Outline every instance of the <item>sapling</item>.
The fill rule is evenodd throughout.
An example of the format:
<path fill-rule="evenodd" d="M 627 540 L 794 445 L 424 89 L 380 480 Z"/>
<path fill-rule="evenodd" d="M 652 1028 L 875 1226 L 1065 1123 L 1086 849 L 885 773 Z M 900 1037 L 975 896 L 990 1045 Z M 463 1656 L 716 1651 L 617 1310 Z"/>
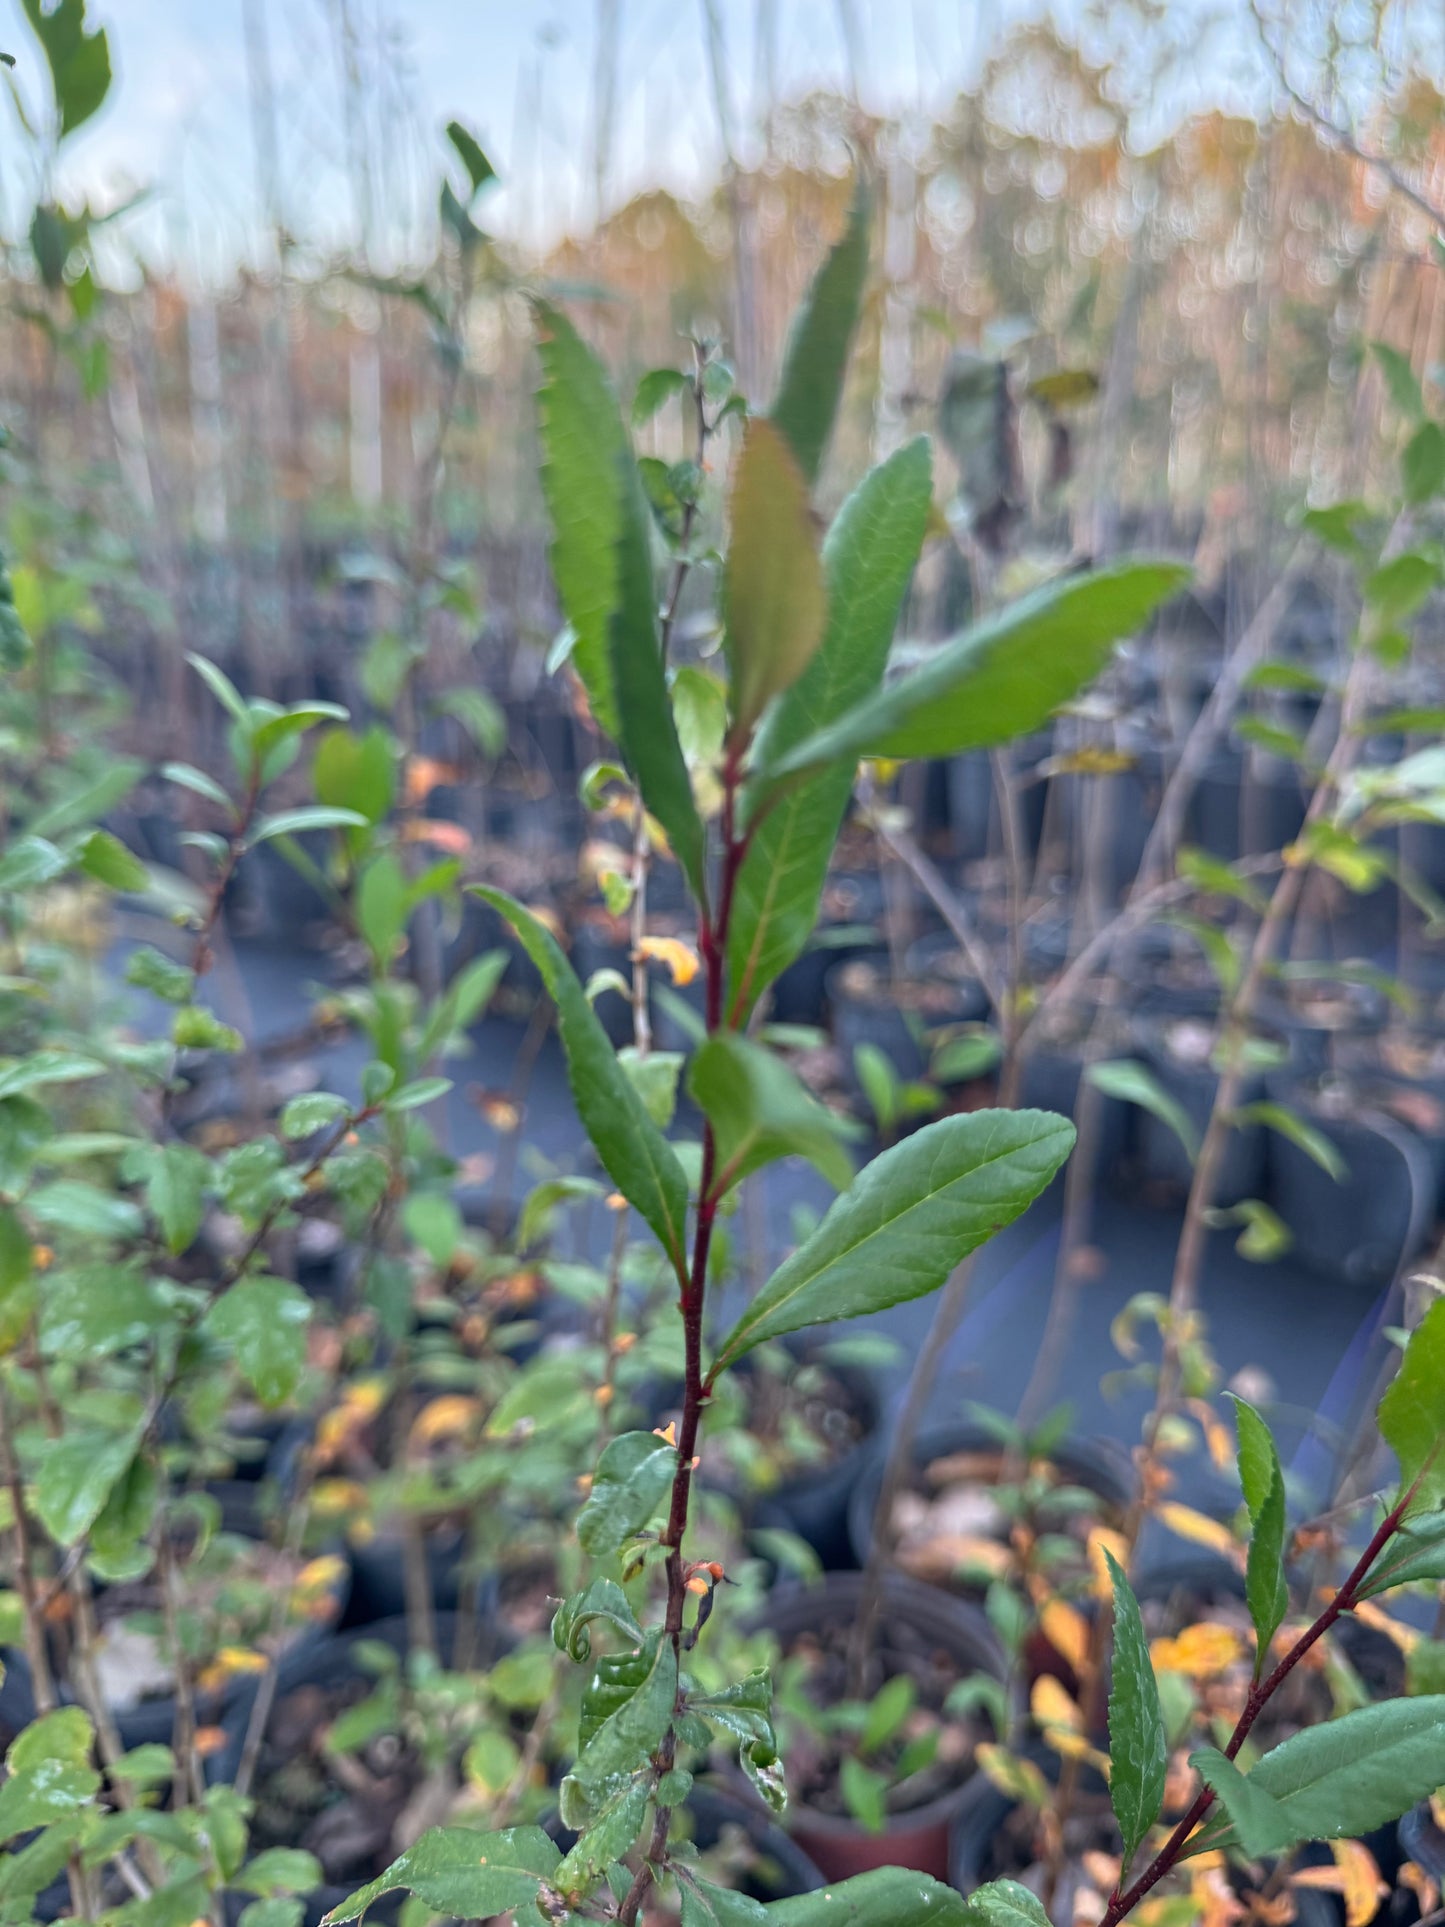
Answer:
<path fill-rule="evenodd" d="M 696 1466 L 713 1387 L 758 1344 L 816 1324 L 863 1314 L 937 1288 L 961 1259 L 1031 1203 L 1068 1154 L 1072 1128 L 1050 1114 L 983 1112 L 934 1123 L 872 1162 L 720 1337 L 710 1339 L 707 1314 L 715 1230 L 731 1189 L 755 1169 L 807 1146 L 808 1100 L 748 1027 L 770 984 L 807 942 L 860 754 L 939 754 L 1000 743 L 1040 723 L 1180 579 L 1176 568 L 1144 562 L 1055 584 L 957 639 L 920 670 L 883 683 L 892 629 L 927 527 L 931 483 L 927 443 L 912 442 L 866 478 L 841 510 L 820 553 L 808 500 L 837 405 L 867 263 L 867 199 L 860 192 L 847 234 L 823 268 L 796 327 L 771 413 L 748 419 L 735 454 L 720 592 L 729 678 L 724 733 L 701 807 L 681 745 L 658 621 L 648 500 L 603 372 L 564 316 L 538 303 L 543 366 L 543 478 L 554 525 L 553 569 L 576 640 L 572 659 L 599 725 L 616 737 L 645 805 L 679 861 L 696 905 L 705 988 L 705 1036 L 690 1060 L 687 1084 L 705 1119 L 701 1146 L 683 1156 L 657 1127 L 551 933 L 517 902 L 483 891 L 513 921 L 553 1000 L 578 1114 L 610 1179 L 651 1231 L 675 1280 L 686 1370 L 677 1427 L 611 1437 L 595 1467 L 576 1531 L 596 1576 L 560 1606 L 553 1635 L 591 1673 L 583 1692 L 578 1752 L 561 1785 L 561 1817 L 580 1837 L 564 1857 L 541 1831 L 432 1832 L 332 1917 L 351 1920 L 385 1890 L 403 1886 L 437 1909 L 478 1915 L 535 1902 L 548 1917 L 600 1911 L 632 1927 L 655 1886 L 678 1884 L 686 1913 L 732 1906 L 670 1847 L 671 1822 L 715 1727 L 739 1742 L 741 1764 L 767 1798 L 783 1798 L 769 1682 L 761 1672 L 700 1692 L 692 1652 L 714 1613 L 725 1572 L 687 1542 Z M 859 1905 L 886 1899 L 895 1918 L 954 1903 L 918 1875 L 882 1875 L 856 1889 Z M 655 1572 L 664 1598 L 648 1610 Z"/>

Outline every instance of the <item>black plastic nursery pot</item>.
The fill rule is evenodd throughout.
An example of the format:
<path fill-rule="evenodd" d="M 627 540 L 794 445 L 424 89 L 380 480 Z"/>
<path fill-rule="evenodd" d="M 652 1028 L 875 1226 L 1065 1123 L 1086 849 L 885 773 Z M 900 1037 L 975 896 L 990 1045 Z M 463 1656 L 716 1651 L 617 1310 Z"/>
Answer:
<path fill-rule="evenodd" d="M 976 1495 L 965 1522 L 954 1528 L 959 1539 L 976 1540 L 1006 1531 L 987 1493 L 1007 1467 L 1008 1454 L 995 1432 L 980 1424 L 959 1420 L 922 1427 L 914 1442 L 910 1495 L 959 1491 Z M 1137 1485 L 1128 1452 L 1114 1441 L 1070 1436 L 1049 1449 L 1048 1459 L 1058 1485 L 1085 1489 L 1099 1500 L 1103 1524 L 1119 1524 L 1133 1500 Z M 871 1556 L 888 1449 L 882 1437 L 874 1445 L 868 1466 L 856 1484 L 849 1507 L 849 1529 L 855 1559 L 864 1567 Z M 911 1564 L 906 1550 L 893 1549 L 889 1557 L 915 1580 L 977 1596 L 986 1589 L 986 1577 L 968 1577 L 942 1546 L 937 1556 L 924 1552 L 921 1542 L 919 1557 Z"/>
<path fill-rule="evenodd" d="M 854 1055 L 860 1045 L 869 1044 L 882 1051 L 901 1079 L 921 1078 L 927 1062 L 921 1034 L 953 1025 L 978 1022 L 987 1016 L 987 999 L 977 981 L 965 975 L 915 975 L 909 964 L 897 978 L 887 951 L 873 951 L 832 966 L 825 981 L 833 1037 L 850 1087 L 857 1089 Z"/>
<path fill-rule="evenodd" d="M 1180 1017 L 1211 1018 L 1220 1005 L 1219 982 L 1197 942 L 1185 932 L 1166 925 L 1147 926 L 1120 945 L 1109 966 L 1123 986 L 1122 1008 L 1141 1017 Z"/>
<path fill-rule="evenodd" d="M 1220 1080 L 1212 1060 L 1218 1040 L 1216 1023 L 1196 1017 L 1145 1017 L 1138 1018 L 1133 1026 L 1136 1050 L 1162 1090 L 1180 1106 L 1192 1126 L 1198 1143 L 1208 1126 Z M 1193 1178 L 1193 1159 L 1172 1126 L 1150 1111 L 1142 1109 L 1136 1121 L 1136 1147 L 1141 1177 L 1177 1201 L 1188 1194 Z M 1216 1180 L 1214 1201 L 1224 1206 L 1261 1195 L 1266 1157 L 1266 1134 L 1261 1124 L 1235 1124 L 1228 1133 Z M 1245 1074 L 1238 1101 L 1241 1108 L 1259 1100 L 1264 1094 L 1264 1080 L 1259 1074 Z"/>
<path fill-rule="evenodd" d="M 1083 1073 L 1083 1039 L 1088 1025 L 1082 1021 L 1076 1027 L 1055 1030 L 1054 1034 L 1029 1043 L 1022 1054 L 1019 1107 L 1052 1111 L 1076 1121 Z M 1132 1107 L 1122 1099 L 1102 1092 L 1098 1094 L 1093 1152 L 1094 1182 L 1105 1183 L 1119 1171 L 1132 1140 Z M 1049 1190 L 1062 1189 L 1066 1177 L 1062 1171 L 1052 1180 Z M 1071 1156 L 1078 1158 L 1082 1151 L 1077 1149 Z"/>
<path fill-rule="evenodd" d="M 1364 1039 L 1373 1039 L 1383 1030 L 1390 1006 L 1381 992 L 1366 983 L 1298 980 L 1280 985 L 1260 1000 L 1256 1013 L 1259 1026 L 1283 1039 L 1289 1051 L 1289 1068 L 1299 1078 L 1324 1077 Z"/>
<path fill-rule="evenodd" d="M 318 1927 L 323 1915 L 385 1869 L 395 1856 L 389 1835 L 372 1847 L 337 1820 L 342 1787 L 326 1785 L 325 1734 L 338 1709 L 367 1697 L 378 1676 L 361 1658 L 366 1643 L 383 1646 L 403 1658 L 411 1647 L 411 1631 L 405 1619 L 395 1617 L 326 1639 L 277 1688 L 253 1784 L 253 1848 L 298 1847 L 314 1853 L 322 1866 L 324 1883 L 304 1899 L 303 1927 Z M 471 1666 L 486 1668 L 508 1648 L 485 1605 L 473 1627 L 478 1639 L 467 1659 Z M 434 1624 L 437 1657 L 444 1668 L 454 1665 L 462 1620 L 454 1613 L 437 1613 Z M 235 1777 L 244 1738 L 244 1728 L 221 1761 L 220 1779 Z M 381 1918 L 395 1917 L 404 1896 L 395 1894 L 378 1904 Z M 399 1790 L 394 1808 L 400 1818 L 405 1789 Z"/>
<path fill-rule="evenodd" d="M 946 1881 L 949 1876 L 950 1833 L 975 1775 L 971 1760 L 961 1763 L 957 1785 L 915 1810 L 891 1814 L 882 1833 L 867 1832 L 851 1816 L 825 1810 L 790 1778 L 792 1795 L 787 1818 L 788 1831 L 829 1881 L 883 1866 L 904 1866 Z M 929 1673 L 955 1680 L 983 1673 L 1004 1682 L 1007 1672 L 1004 1655 L 984 1615 L 975 1607 L 895 1573 L 884 1574 L 877 1635 L 878 1683 L 901 1672 Z M 841 1635 L 855 1623 L 864 1601 L 865 1574 L 827 1574 L 814 1585 L 790 1585 L 774 1590 L 767 1603 L 763 1621 L 778 1638 L 785 1654 L 830 1633 Z"/>
<path fill-rule="evenodd" d="M 317 1590 L 314 1608 L 281 1649 L 276 1662 L 278 1690 L 303 1677 L 344 1616 L 351 1590 L 350 1561 L 334 1547 L 324 1555 L 330 1563 Z M 196 1682 L 195 1713 L 198 1728 L 210 1730 L 217 1743 L 201 1749 L 205 1775 L 211 1783 L 227 1779 L 227 1761 L 242 1739 L 259 1684 L 257 1672 L 232 1672 L 214 1689 Z M 176 1729 L 177 1703 L 173 1689 L 143 1693 L 137 1665 L 127 1666 L 123 1652 L 115 1656 L 115 1677 L 128 1676 L 134 1691 L 130 1700 L 112 1702 L 108 1709 L 122 1747 L 127 1751 L 146 1744 L 170 1745 Z M 33 1677 L 26 1653 L 19 1648 L 0 1648 L 5 1673 L 0 1685 L 0 1729 L 13 1735 L 38 1717 Z M 96 1589 L 96 1610 L 104 1633 L 106 1587 Z M 58 1690 L 61 1704 L 80 1703 L 62 1682 Z"/>
<path fill-rule="evenodd" d="M 1280 1076 L 1269 1080 L 1270 1098 L 1296 1111 L 1334 1144 L 1346 1168 L 1339 1182 L 1292 1139 L 1276 1133 L 1270 1149 L 1270 1203 L 1291 1233 L 1298 1257 L 1325 1278 L 1372 1292 L 1380 1289 L 1418 1248 L 1433 1221 L 1440 1185 L 1440 1144 L 1427 1144 L 1402 1117 L 1390 1113 L 1390 1093 L 1348 1079 L 1313 1085 Z"/>
<path fill-rule="evenodd" d="M 777 1022 L 817 1025 L 825 1024 L 827 1013 L 825 982 L 829 971 L 837 964 L 878 948 L 885 908 L 881 879 L 876 873 L 841 871 L 829 875 L 822 894 L 817 925 L 807 947 L 780 975 L 770 991 L 770 1014 Z"/>
<path fill-rule="evenodd" d="M 856 1437 L 829 1462 L 786 1476 L 774 1489 L 756 1498 L 751 1509 L 751 1523 L 757 1527 L 782 1528 L 807 1543 L 825 1570 L 847 1570 L 852 1554 L 848 1517 L 852 1494 L 870 1459 L 883 1408 L 878 1384 L 871 1374 L 849 1365 L 829 1366 L 847 1395 Z"/>

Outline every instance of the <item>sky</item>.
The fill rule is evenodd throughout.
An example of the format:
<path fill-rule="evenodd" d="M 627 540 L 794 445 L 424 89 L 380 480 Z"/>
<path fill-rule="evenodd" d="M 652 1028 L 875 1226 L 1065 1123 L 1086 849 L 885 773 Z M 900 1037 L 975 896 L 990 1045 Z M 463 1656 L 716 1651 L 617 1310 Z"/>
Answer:
<path fill-rule="evenodd" d="M 384 257 L 402 227 L 434 203 L 443 124 L 458 114 L 480 137 L 505 184 L 487 203 L 487 223 L 508 236 L 541 244 L 591 224 L 601 183 L 604 207 L 656 182 L 688 194 L 716 176 L 722 144 L 709 37 L 714 32 L 732 142 L 743 151 L 769 98 L 795 98 L 817 85 L 857 89 L 866 108 L 938 108 L 976 75 L 991 46 L 1013 23 L 1036 16 L 1048 0 L 89 0 L 90 15 L 109 31 L 118 81 L 104 110 L 66 146 L 61 184 L 103 205 L 144 184 L 153 192 L 128 231 L 149 257 L 207 280 L 264 254 L 264 183 L 257 159 L 268 138 L 249 81 L 261 46 L 271 75 L 278 158 L 276 208 L 289 229 L 327 243 L 349 239 L 371 214 L 375 251 Z M 1212 62 L 1187 61 L 1176 73 L 1170 111 L 1193 104 L 1189 94 L 1250 87 L 1248 51 L 1226 33 Z M 0 210 L 30 205 L 25 156 L 11 118 L 0 123 Z M 11 15 L 21 91 L 34 84 L 37 54 L 15 0 L 0 0 Z M 1182 45 L 1208 0 L 1171 0 L 1167 11 Z M 343 77 L 349 45 L 365 107 L 348 124 Z M 1066 24 L 1084 0 L 1055 0 Z"/>

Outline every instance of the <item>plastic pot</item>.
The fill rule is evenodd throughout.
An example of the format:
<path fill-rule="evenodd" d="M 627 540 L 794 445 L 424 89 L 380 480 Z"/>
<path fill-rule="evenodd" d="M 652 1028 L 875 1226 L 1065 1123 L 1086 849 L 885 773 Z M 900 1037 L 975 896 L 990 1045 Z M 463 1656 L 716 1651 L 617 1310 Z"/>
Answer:
<path fill-rule="evenodd" d="M 360 1689 L 376 1678 L 358 1661 L 356 1649 L 362 1640 L 382 1644 L 403 1656 L 410 1648 L 410 1631 L 404 1619 L 386 1619 L 350 1633 L 332 1636 L 308 1655 L 307 1663 L 277 1687 L 276 1706 L 289 1694 L 311 1687 L 327 1692 L 355 1683 Z M 376 1865 L 345 1868 L 334 1864 L 323 1869 L 331 1876 L 304 1901 L 303 1927 L 318 1927 L 322 1916 L 389 1864 L 389 1854 Z M 508 1642 L 499 1635 L 488 1614 L 483 1611 L 478 1617 L 474 1663 L 484 1669 L 506 1650 Z M 451 1665 L 460 1622 L 456 1614 L 438 1613 L 435 1622 L 438 1655 L 444 1667 Z M 243 1727 L 222 1759 L 220 1779 L 233 1778 L 240 1761 L 245 1732 Z M 389 1914 L 386 1902 L 380 1903 L 380 1918 L 394 1917 L 404 1896 L 395 1894 Z M 262 1794 L 260 1776 L 252 1792 Z M 295 1839 L 273 1844 L 298 1845 Z"/>
<path fill-rule="evenodd" d="M 1369 1088 L 1343 1084 L 1319 1087 L 1280 1077 L 1268 1080 L 1271 1098 L 1297 1111 L 1334 1144 L 1347 1169 L 1339 1182 L 1289 1139 L 1276 1132 L 1270 1151 L 1270 1202 L 1292 1234 L 1297 1255 L 1316 1272 L 1344 1284 L 1375 1291 L 1392 1278 L 1403 1260 L 1413 1255 L 1432 1220 L 1438 1181 L 1435 1159 L 1409 1126 L 1370 1106 Z"/>
<path fill-rule="evenodd" d="M 1076 1118 L 1083 1065 L 1080 1049 L 1068 1043 L 1041 1043 L 1023 1056 L 1020 1084 L 1020 1107 L 1053 1111 L 1071 1119 Z M 1094 1168 L 1097 1181 L 1103 1182 L 1116 1172 L 1130 1144 L 1132 1107 L 1121 1099 L 1101 1092 L 1098 1097 Z M 1063 1171 L 1051 1182 L 1050 1191 L 1064 1184 Z"/>
<path fill-rule="evenodd" d="M 1145 1016 L 1136 1021 L 1134 1032 L 1138 1053 L 1163 1091 L 1180 1105 L 1201 1141 L 1210 1121 L 1220 1077 L 1210 1061 L 1217 1035 L 1213 1022 L 1188 1017 L 1152 1018 Z M 1136 1145 L 1142 1178 L 1181 1197 L 1187 1196 L 1193 1177 L 1193 1159 L 1172 1126 L 1142 1107 L 1136 1121 Z M 1259 1124 L 1241 1124 L 1229 1129 L 1216 1181 L 1215 1202 L 1225 1207 L 1261 1194 L 1265 1162 L 1267 1134 Z M 1263 1097 L 1263 1077 L 1246 1074 L 1238 1100 L 1241 1107 Z"/>
<path fill-rule="evenodd" d="M 810 1545 L 824 1570 L 846 1570 L 852 1563 L 849 1509 L 853 1492 L 870 1461 L 878 1431 L 882 1403 L 877 1383 L 871 1375 L 853 1366 L 828 1367 L 843 1385 L 864 1428 L 858 1442 L 831 1463 L 790 1477 L 754 1505 L 753 1524 L 763 1527 L 781 1527 Z"/>
<path fill-rule="evenodd" d="M 959 975 L 951 980 L 939 974 L 916 977 L 907 965 L 901 982 L 893 980 L 890 956 L 886 951 L 874 951 L 833 966 L 826 975 L 825 985 L 834 1042 L 842 1058 L 847 1079 L 857 1091 L 854 1054 L 865 1043 L 882 1050 L 901 1079 L 918 1079 L 927 1067 L 921 1034 L 950 1025 L 979 1021 L 987 1014 L 987 1000 L 975 980 Z"/>
<path fill-rule="evenodd" d="M 1109 1512 L 1120 1517 L 1134 1500 L 1135 1482 L 1132 1465 L 1125 1448 L 1106 1438 L 1067 1437 L 1051 1450 L 1048 1458 L 1068 1483 L 1095 1493 Z M 958 1419 L 922 1427 L 914 1442 L 912 1458 L 915 1475 L 935 1461 L 959 1453 L 1003 1452 L 996 1433 L 981 1425 Z M 869 1463 L 856 1483 L 849 1509 L 849 1530 L 854 1555 L 860 1566 L 866 1566 L 873 1550 L 875 1522 L 889 1447 L 887 1438 L 881 1437 L 873 1446 Z"/>
<path fill-rule="evenodd" d="M 1276 1033 L 1288 1046 L 1290 1068 L 1299 1079 L 1324 1077 L 1335 1067 L 1338 1053 L 1347 1052 L 1362 1039 L 1376 1037 L 1384 1027 L 1388 1013 L 1387 999 L 1371 985 L 1356 983 L 1301 982 L 1261 999 L 1256 1012 L 1259 1026 Z"/>
<path fill-rule="evenodd" d="M 901 1866 L 948 1880 L 951 1832 L 974 1776 L 970 1770 L 957 1786 L 914 1811 L 892 1815 L 881 1834 L 865 1832 L 852 1818 L 820 1811 L 795 1794 L 788 1816 L 789 1832 L 828 1880 L 840 1880 L 880 1866 Z M 893 1673 L 905 1668 L 909 1655 L 935 1656 L 963 1677 L 983 1672 L 1003 1681 L 1007 1676 L 1005 1656 L 983 1614 L 968 1604 L 894 1574 L 886 1574 L 878 1636 Z M 815 1586 L 788 1585 L 777 1589 L 768 1600 L 764 1621 L 787 1650 L 791 1641 L 824 1628 L 844 1628 L 854 1623 L 863 1601 L 864 1574 L 829 1574 Z"/>
<path fill-rule="evenodd" d="M 209 1783 L 226 1779 L 225 1761 L 244 1733 L 258 1686 L 257 1674 L 244 1674 L 230 1678 L 214 1696 L 197 1695 L 196 1716 L 199 1726 L 220 1728 L 227 1737 L 225 1746 L 204 1758 L 204 1772 Z M 305 1674 L 318 1652 L 334 1637 L 333 1629 L 344 1617 L 351 1589 L 350 1563 L 342 1558 L 325 1622 L 299 1626 L 277 1661 L 278 1690 L 286 1690 Z M 147 1744 L 170 1745 L 174 1734 L 177 1708 L 173 1692 L 142 1699 L 132 1706 L 111 1708 L 111 1717 L 124 1750 Z M 27 1655 L 20 1649 L 6 1647 L 3 1651 L 4 1677 L 0 1685 L 0 1727 L 14 1734 L 38 1717 L 32 1677 Z M 62 1680 L 56 1687 L 61 1705 L 80 1703 Z"/>

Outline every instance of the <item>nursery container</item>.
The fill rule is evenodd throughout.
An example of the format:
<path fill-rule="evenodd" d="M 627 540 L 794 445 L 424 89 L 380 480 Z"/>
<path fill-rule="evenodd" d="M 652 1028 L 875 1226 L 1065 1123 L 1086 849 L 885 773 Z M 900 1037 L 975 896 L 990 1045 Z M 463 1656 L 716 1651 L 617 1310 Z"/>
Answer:
<path fill-rule="evenodd" d="M 923 1035 L 950 1025 L 981 1021 L 987 1014 L 987 1001 L 978 983 L 962 976 L 950 980 L 937 975 L 915 978 L 906 966 L 897 978 L 893 973 L 892 960 L 886 951 L 874 951 L 833 966 L 824 979 L 834 1038 L 850 1085 L 857 1089 L 853 1054 L 865 1042 L 883 1051 L 900 1079 L 920 1078 L 928 1065 Z"/>
<path fill-rule="evenodd" d="M 787 1815 L 788 1831 L 829 1880 L 841 1880 L 879 1866 L 904 1866 L 947 1881 L 951 1830 L 974 1776 L 970 1766 L 962 1772 L 958 1785 L 915 1811 L 891 1815 L 883 1833 L 866 1832 L 851 1816 L 823 1812 L 794 1793 Z M 897 1574 L 886 1574 L 878 1623 L 880 1644 L 898 1672 L 909 1663 L 945 1666 L 960 1679 L 983 1672 L 1003 1682 L 1008 1674 L 1004 1655 L 984 1615 L 974 1607 Z M 829 1574 L 816 1584 L 778 1587 L 767 1602 L 764 1620 L 787 1652 L 790 1642 L 825 1631 L 844 1632 L 855 1622 L 863 1602 L 866 1580 L 862 1573 Z"/>
<path fill-rule="evenodd" d="M 1110 1439 L 1068 1436 L 1050 1448 L 1046 1459 L 1061 1475 L 1060 1483 L 1084 1488 L 1097 1496 L 1106 1515 L 1119 1519 L 1133 1502 L 1136 1484 L 1128 1452 Z M 996 1431 L 969 1420 L 948 1420 L 922 1427 L 915 1438 L 911 1461 L 916 1475 L 932 1464 L 959 1454 L 996 1454 L 1001 1464 L 1007 1453 Z M 877 1512 L 889 1448 L 888 1436 L 880 1435 L 856 1484 L 849 1508 L 849 1529 L 854 1555 L 860 1566 L 866 1566 L 872 1553 Z"/>
<path fill-rule="evenodd" d="M 1427 1146 L 1406 1121 L 1390 1114 L 1371 1087 L 1344 1080 L 1314 1085 L 1279 1076 L 1268 1081 L 1271 1098 L 1295 1110 L 1334 1144 L 1346 1168 L 1339 1182 L 1291 1139 L 1275 1132 L 1270 1149 L 1270 1203 L 1291 1232 L 1299 1258 L 1322 1275 L 1340 1283 L 1375 1291 L 1392 1279 L 1403 1262 L 1415 1254 L 1432 1222 L 1439 1188 L 1440 1145 Z"/>
<path fill-rule="evenodd" d="M 1220 1076 L 1211 1061 L 1217 1042 L 1217 1028 L 1210 1020 L 1188 1017 L 1154 1018 L 1142 1016 L 1134 1024 L 1135 1049 L 1161 1089 L 1183 1109 L 1200 1143 L 1211 1119 Z M 1142 1178 L 1179 1198 L 1188 1195 L 1194 1172 L 1193 1158 L 1172 1125 L 1142 1107 L 1136 1120 L 1136 1148 Z M 1224 1207 L 1260 1195 L 1265 1169 L 1266 1135 L 1262 1125 L 1250 1123 L 1230 1127 L 1217 1174 L 1213 1201 Z M 1239 1108 L 1260 1100 L 1264 1092 L 1264 1079 L 1259 1073 L 1245 1073 L 1238 1096 Z"/>

